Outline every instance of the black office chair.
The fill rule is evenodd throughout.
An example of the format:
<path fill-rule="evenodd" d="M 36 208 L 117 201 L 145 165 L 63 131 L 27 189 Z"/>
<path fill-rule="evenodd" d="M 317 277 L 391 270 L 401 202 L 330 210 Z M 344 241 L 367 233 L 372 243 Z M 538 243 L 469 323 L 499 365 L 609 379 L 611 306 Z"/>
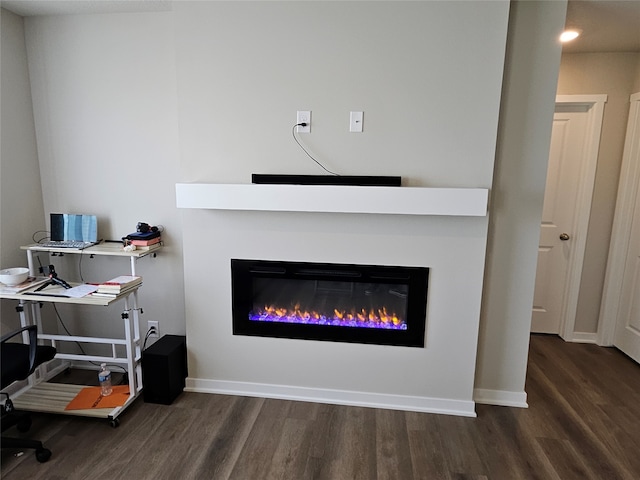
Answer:
<path fill-rule="evenodd" d="M 42 346 L 37 344 L 37 326 L 27 326 L 3 336 L 0 341 L 1 362 L 0 366 L 1 374 L 0 389 L 3 390 L 14 382 L 27 379 L 39 365 L 54 358 L 57 349 L 50 346 Z M 1 392 L 7 398 L 1 416 L 1 428 L 2 432 L 15 424 L 20 432 L 25 432 L 31 427 L 31 418 L 27 412 L 20 412 L 14 409 L 13 404 L 7 393 Z M 40 462 L 45 462 L 51 457 L 51 451 L 45 448 L 41 441 L 21 438 L 9 438 L 2 436 L 2 448 L 26 448 L 35 449 L 36 458 Z M 25 331 L 29 333 L 29 344 L 7 341 Z"/>

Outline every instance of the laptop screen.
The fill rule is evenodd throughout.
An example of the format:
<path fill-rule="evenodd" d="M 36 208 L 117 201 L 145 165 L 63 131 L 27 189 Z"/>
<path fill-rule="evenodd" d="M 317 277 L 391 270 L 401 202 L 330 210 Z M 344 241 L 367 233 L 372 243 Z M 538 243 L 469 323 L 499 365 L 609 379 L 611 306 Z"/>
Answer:
<path fill-rule="evenodd" d="M 68 214 L 50 213 L 51 235 L 51 241 L 70 241 L 93 242 L 97 242 L 97 217 L 94 215 Z"/>

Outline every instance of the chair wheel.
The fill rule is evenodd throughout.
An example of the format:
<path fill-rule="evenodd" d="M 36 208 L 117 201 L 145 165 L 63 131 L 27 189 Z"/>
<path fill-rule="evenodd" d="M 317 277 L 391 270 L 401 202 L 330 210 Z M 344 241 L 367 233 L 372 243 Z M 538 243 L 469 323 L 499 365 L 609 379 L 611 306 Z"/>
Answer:
<path fill-rule="evenodd" d="M 38 462 L 42 463 L 47 462 L 50 458 L 52 454 L 51 450 L 44 448 L 36 449 L 35 454 L 38 461 Z"/>
<path fill-rule="evenodd" d="M 116 418 L 114 419 L 109 420 L 109 425 L 113 428 L 117 428 L 120 424 L 120 423 L 119 419 Z"/>
<path fill-rule="evenodd" d="M 24 418 L 20 419 L 16 425 L 16 428 L 21 432 L 26 432 L 31 428 L 32 422 L 31 417 L 29 416 L 25 416 Z"/>

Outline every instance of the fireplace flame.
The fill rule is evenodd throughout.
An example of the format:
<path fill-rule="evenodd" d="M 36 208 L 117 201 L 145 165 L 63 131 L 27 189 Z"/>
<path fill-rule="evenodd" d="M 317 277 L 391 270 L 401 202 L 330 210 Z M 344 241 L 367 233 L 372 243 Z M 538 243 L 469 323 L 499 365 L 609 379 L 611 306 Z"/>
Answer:
<path fill-rule="evenodd" d="M 322 325 L 340 326 L 407 330 L 406 322 L 394 313 L 389 313 L 385 306 L 374 311 L 363 308 L 359 311 L 353 310 L 348 312 L 343 310 L 336 309 L 328 316 L 316 311 L 303 309 L 299 304 L 295 304 L 292 308 L 288 309 L 284 307 L 269 305 L 265 305 L 263 309 L 255 310 L 249 313 L 249 320 L 256 321 Z"/>

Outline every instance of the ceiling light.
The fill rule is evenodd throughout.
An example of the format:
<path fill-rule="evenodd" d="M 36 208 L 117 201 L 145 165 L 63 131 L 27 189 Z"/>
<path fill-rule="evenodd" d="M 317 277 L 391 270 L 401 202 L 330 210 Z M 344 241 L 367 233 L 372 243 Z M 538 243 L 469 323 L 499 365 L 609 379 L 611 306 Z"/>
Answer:
<path fill-rule="evenodd" d="M 575 39 L 580 35 L 580 31 L 578 30 L 565 30 L 560 36 L 560 41 L 563 43 L 571 41 Z"/>

